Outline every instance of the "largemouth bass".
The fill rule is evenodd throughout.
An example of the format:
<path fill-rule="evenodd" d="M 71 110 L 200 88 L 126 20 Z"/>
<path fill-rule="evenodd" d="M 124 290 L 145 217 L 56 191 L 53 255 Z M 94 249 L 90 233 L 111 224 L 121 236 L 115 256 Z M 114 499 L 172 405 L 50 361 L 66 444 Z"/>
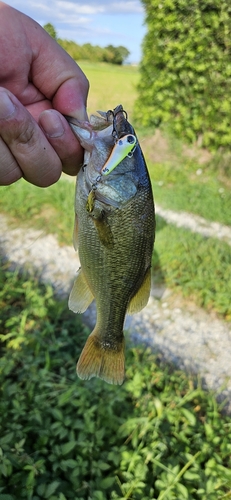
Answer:
<path fill-rule="evenodd" d="M 77 176 L 75 204 L 76 219 L 74 233 L 74 247 L 78 250 L 81 267 L 78 272 L 69 299 L 69 308 L 74 312 L 83 313 L 95 298 L 97 311 L 97 320 L 96 325 L 86 342 L 77 364 L 77 375 L 83 379 L 90 379 L 93 375 L 113 384 L 122 384 L 125 376 L 124 351 L 125 347 L 123 327 L 126 312 L 131 313 L 140 311 L 148 302 L 151 284 L 151 258 L 153 249 L 155 228 L 154 204 L 150 181 L 145 161 L 138 140 L 123 108 L 120 104 L 113 111 L 99 112 L 100 116 L 92 116 L 89 122 L 80 122 L 71 118 L 67 118 L 73 131 L 85 150 L 84 164 Z"/>

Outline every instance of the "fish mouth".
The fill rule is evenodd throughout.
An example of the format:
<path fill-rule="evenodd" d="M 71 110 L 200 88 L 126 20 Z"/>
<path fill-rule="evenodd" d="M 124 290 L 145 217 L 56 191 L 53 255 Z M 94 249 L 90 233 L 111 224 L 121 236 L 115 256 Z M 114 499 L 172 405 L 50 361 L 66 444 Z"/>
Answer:
<path fill-rule="evenodd" d="M 127 117 L 127 112 L 124 110 L 122 105 L 120 104 L 113 110 L 114 111 L 110 110 L 106 113 L 112 115 L 113 129 L 112 133 L 113 137 L 117 140 L 123 137 L 128 134 L 134 134 L 134 130 L 130 123 L 128 122 Z"/>

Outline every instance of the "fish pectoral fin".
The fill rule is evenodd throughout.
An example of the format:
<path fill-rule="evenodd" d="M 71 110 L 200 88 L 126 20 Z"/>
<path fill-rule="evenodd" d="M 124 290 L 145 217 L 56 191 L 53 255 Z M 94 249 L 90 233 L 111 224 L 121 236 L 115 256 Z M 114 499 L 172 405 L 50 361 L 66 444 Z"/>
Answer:
<path fill-rule="evenodd" d="M 75 250 L 77 250 L 78 244 L 78 218 L 76 213 L 75 218 L 73 234 L 73 245 Z"/>
<path fill-rule="evenodd" d="M 125 343 L 124 339 L 115 347 L 111 348 L 103 344 L 98 337 L 96 327 L 88 338 L 78 361 L 76 370 L 79 377 L 84 380 L 89 379 L 95 376 L 100 378 L 108 383 L 112 384 L 121 385 L 124 380 L 125 367 L 124 354 Z"/>
<path fill-rule="evenodd" d="M 83 272 L 81 268 L 77 271 L 77 276 L 70 294 L 68 304 L 69 309 L 76 313 L 83 313 L 88 307 L 91 303 L 93 301 L 94 297 L 88 285 Z"/>
<path fill-rule="evenodd" d="M 104 246 L 109 249 L 113 248 L 114 244 L 114 240 L 112 232 L 110 226 L 107 221 L 107 220 L 103 214 L 101 217 L 93 219 L 97 230 L 98 234 L 100 240 L 103 245 Z"/>
<path fill-rule="evenodd" d="M 138 312 L 142 310 L 147 304 L 149 299 L 151 287 L 151 268 L 149 268 L 146 272 L 142 283 L 139 289 L 135 295 L 132 298 L 129 303 L 127 311 L 128 314 L 133 314 Z"/>

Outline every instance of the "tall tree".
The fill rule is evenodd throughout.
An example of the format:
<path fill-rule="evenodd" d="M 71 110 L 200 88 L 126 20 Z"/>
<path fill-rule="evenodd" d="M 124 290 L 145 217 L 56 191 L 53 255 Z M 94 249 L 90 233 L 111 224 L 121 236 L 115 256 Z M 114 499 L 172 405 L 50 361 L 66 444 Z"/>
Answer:
<path fill-rule="evenodd" d="M 47 32 L 50 36 L 56 40 L 57 40 L 57 33 L 55 27 L 50 23 L 48 23 L 43 26 L 43 27 Z"/>
<path fill-rule="evenodd" d="M 112 45 L 109 45 L 105 47 L 105 51 L 104 58 L 105 62 L 109 62 L 113 64 L 123 65 L 121 64 L 123 64 L 130 53 L 126 48 L 122 46 L 116 47 Z"/>

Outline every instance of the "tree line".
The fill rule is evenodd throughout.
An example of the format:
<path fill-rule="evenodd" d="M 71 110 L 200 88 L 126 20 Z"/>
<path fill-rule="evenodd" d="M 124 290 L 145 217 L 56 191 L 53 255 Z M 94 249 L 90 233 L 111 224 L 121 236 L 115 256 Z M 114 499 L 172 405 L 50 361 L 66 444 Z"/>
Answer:
<path fill-rule="evenodd" d="M 110 45 L 103 47 L 87 43 L 80 45 L 75 42 L 70 40 L 60 39 L 57 35 L 56 29 L 51 23 L 47 23 L 42 27 L 48 32 L 51 37 L 55 39 L 70 56 L 76 61 L 81 60 L 87 60 L 97 62 L 104 62 L 113 64 L 122 65 L 126 60 L 130 54 L 129 50 L 123 46 L 114 47 L 116 46 Z"/>

